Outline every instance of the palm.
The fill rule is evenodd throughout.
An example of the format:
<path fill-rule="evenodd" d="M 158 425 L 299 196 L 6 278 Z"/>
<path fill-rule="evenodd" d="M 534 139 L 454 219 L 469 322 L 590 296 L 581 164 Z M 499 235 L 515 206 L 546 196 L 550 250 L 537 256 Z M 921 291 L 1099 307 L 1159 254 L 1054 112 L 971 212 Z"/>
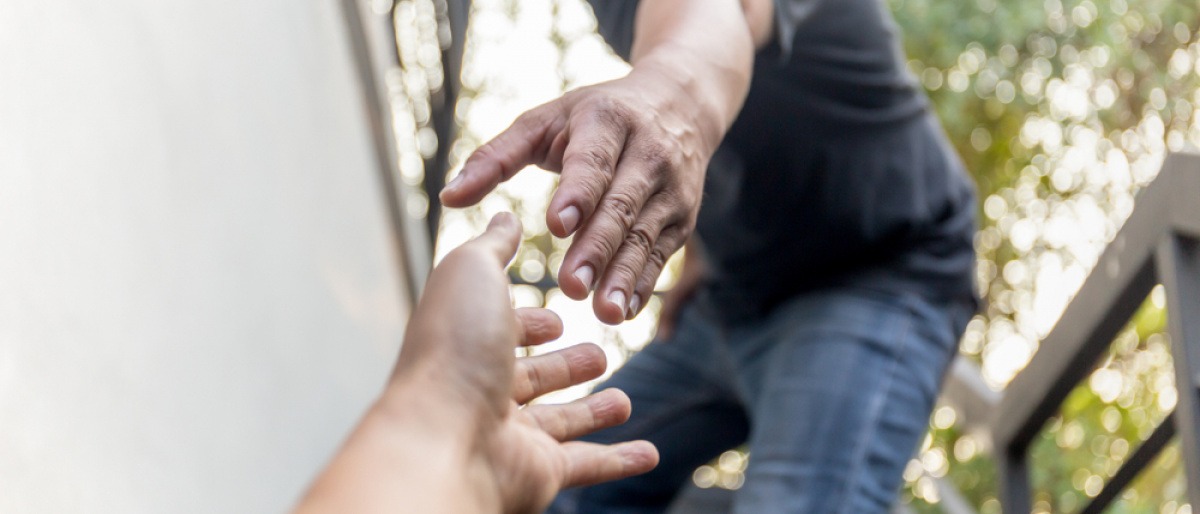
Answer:
<path fill-rule="evenodd" d="M 520 494 L 505 499 L 505 503 L 511 506 L 506 512 L 537 512 L 538 506 L 547 505 L 565 481 L 567 469 L 566 456 L 561 443 L 540 428 L 533 417 L 518 410 L 514 402 L 513 413 L 498 430 L 493 448 L 496 468 L 506 470 L 494 478 L 500 491 L 514 491 Z"/>

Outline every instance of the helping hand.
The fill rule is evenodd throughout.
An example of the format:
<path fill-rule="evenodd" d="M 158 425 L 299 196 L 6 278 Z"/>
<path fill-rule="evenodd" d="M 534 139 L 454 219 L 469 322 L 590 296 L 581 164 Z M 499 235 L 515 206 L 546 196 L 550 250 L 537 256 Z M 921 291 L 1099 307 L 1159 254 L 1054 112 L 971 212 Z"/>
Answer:
<path fill-rule="evenodd" d="M 561 173 L 561 183 L 549 205 L 546 224 L 558 238 L 576 234 L 559 271 L 559 282 L 566 296 L 583 300 L 595 286 L 594 310 L 599 319 L 612 325 L 635 316 L 646 303 L 668 258 L 684 243 L 695 227 L 707 164 L 727 127 L 697 101 L 685 77 L 643 65 L 621 79 L 576 90 L 522 114 L 508 129 L 475 151 L 465 163 L 461 172 L 441 194 L 442 203 L 453 208 L 475 204 L 499 184 L 530 164 Z"/>

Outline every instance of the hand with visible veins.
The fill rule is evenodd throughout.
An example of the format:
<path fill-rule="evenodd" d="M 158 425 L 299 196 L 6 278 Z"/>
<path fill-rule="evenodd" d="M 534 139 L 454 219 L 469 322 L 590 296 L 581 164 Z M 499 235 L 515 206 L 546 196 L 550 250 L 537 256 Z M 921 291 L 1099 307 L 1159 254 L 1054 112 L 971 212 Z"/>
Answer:
<path fill-rule="evenodd" d="M 423 297 L 413 313 L 395 372 L 385 391 L 299 505 L 296 512 L 393 512 L 397 510 L 427 513 L 540 513 L 562 488 L 624 478 L 651 470 L 657 463 L 658 455 L 652 444 L 642 441 L 605 445 L 571 441 L 576 437 L 626 421 L 630 413 L 629 399 L 620 390 L 608 389 L 564 405 L 529 405 L 535 397 L 598 377 L 606 367 L 604 352 L 594 344 L 582 344 L 535 357 L 515 359 L 513 349 L 557 339 L 563 332 L 558 316 L 545 309 L 511 309 L 504 267 L 516 251 L 521 231 L 515 217 L 504 213 L 495 217 L 484 234 L 451 252 L 430 276 Z"/>
<path fill-rule="evenodd" d="M 767 43 L 771 34 L 771 0 L 714 0 L 698 4 L 685 0 L 658 0 L 638 5 L 631 71 L 626 77 L 576 90 L 522 114 L 508 129 L 476 150 L 466 161 L 461 172 L 441 193 L 441 202 L 451 208 L 475 204 L 498 185 L 530 164 L 561 173 L 560 186 L 549 203 L 546 224 L 555 237 L 575 236 L 559 272 L 560 287 L 567 296 L 581 300 L 594 290 L 593 309 L 600 320 L 613 325 L 635 316 L 646 303 L 668 258 L 684 244 L 696 224 L 707 164 L 740 109 L 748 88 L 754 48 Z"/>

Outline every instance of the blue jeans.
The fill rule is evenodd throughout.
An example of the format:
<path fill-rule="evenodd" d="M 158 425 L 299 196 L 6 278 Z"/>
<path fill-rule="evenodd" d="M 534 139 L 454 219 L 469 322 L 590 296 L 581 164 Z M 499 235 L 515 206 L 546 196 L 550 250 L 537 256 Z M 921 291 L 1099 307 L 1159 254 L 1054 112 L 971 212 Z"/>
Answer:
<path fill-rule="evenodd" d="M 548 512 L 556 514 L 634 514 L 663 512 L 694 471 L 724 451 L 747 442 L 751 456 L 743 487 L 735 493 L 734 512 L 741 514 L 863 514 L 888 512 L 901 484 L 901 474 L 923 436 L 941 381 L 972 311 L 970 303 L 941 304 L 918 296 L 855 289 L 840 289 L 808 293 L 787 302 L 758 324 L 723 330 L 695 308 L 686 309 L 673 339 L 649 344 L 600 388 L 619 387 L 632 398 L 633 416 L 626 424 L 593 434 L 585 440 L 602 442 L 647 438 L 661 451 L 660 466 L 646 475 L 561 493 Z"/>

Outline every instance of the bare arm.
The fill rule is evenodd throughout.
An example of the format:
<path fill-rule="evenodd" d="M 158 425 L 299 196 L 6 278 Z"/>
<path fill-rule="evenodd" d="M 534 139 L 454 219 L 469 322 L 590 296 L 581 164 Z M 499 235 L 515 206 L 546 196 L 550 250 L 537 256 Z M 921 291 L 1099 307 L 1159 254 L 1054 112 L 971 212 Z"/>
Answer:
<path fill-rule="evenodd" d="M 594 310 L 601 321 L 616 324 L 635 315 L 644 306 L 668 257 L 683 245 L 695 226 L 707 163 L 739 111 L 750 83 L 754 50 L 771 39 L 772 0 L 643 0 L 637 13 L 631 72 L 626 77 L 573 91 L 520 116 L 509 129 L 479 148 L 466 162 L 460 175 L 440 195 L 448 207 L 473 205 L 500 183 L 531 164 L 562 173 L 560 185 L 549 205 L 547 225 L 556 237 L 575 235 L 558 275 L 564 294 L 581 300 L 595 289 Z"/>

